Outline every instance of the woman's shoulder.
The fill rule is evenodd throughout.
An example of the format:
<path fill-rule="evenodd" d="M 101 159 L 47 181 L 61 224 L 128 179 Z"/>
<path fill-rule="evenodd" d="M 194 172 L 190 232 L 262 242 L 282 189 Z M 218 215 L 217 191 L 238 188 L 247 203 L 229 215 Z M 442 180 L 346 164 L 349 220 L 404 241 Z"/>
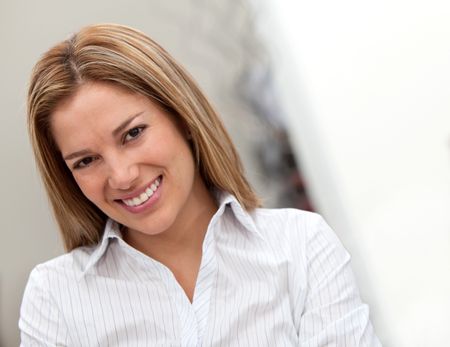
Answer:
<path fill-rule="evenodd" d="M 54 276 L 71 276 L 75 277 L 83 272 L 90 258 L 96 247 L 92 246 L 93 247 L 80 247 L 73 250 L 38 264 L 30 271 L 30 279 L 32 279 L 39 282 L 46 281 Z"/>
<path fill-rule="evenodd" d="M 278 236 L 283 235 L 286 237 L 297 237 L 301 235 L 305 236 L 308 233 L 313 232 L 319 228 L 320 224 L 324 222 L 322 216 L 317 213 L 293 208 L 258 208 L 250 213 L 258 229 L 265 234 L 269 233 L 270 234 L 276 233 Z"/>
<path fill-rule="evenodd" d="M 322 218 L 318 213 L 294 208 L 257 208 L 250 214 L 256 219 L 284 220 L 288 219 L 291 223 L 293 220 L 297 221 L 308 222 L 315 221 Z"/>
<path fill-rule="evenodd" d="M 307 254 L 316 249 L 334 247 L 341 249 L 344 248 L 334 231 L 320 214 L 312 212 L 290 208 L 273 209 L 259 208 L 250 213 L 257 229 L 265 239 L 274 245 L 285 248 L 289 253 L 307 256 Z"/>
<path fill-rule="evenodd" d="M 87 260 L 96 247 L 81 247 L 64 254 L 36 265 L 31 271 L 26 284 L 20 309 L 19 327 L 21 331 L 21 336 L 23 344 L 34 343 L 38 340 L 46 340 L 50 326 L 55 331 L 67 331 L 64 323 L 64 319 L 60 319 L 61 308 L 64 307 L 65 293 L 69 293 L 77 284 L 80 279 Z"/>
<path fill-rule="evenodd" d="M 48 306 L 55 305 L 56 292 L 68 290 L 78 283 L 82 276 L 88 260 L 90 256 L 96 247 L 80 247 L 61 255 L 34 266 L 30 273 L 26 284 L 21 307 L 21 316 L 25 315 L 33 311 L 33 307 L 36 305 L 35 298 L 39 298 Z"/>

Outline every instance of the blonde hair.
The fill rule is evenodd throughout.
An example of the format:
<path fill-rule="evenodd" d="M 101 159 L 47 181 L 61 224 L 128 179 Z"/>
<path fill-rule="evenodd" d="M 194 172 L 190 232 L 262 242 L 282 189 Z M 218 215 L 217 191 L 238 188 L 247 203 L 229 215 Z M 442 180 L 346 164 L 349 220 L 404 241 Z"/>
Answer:
<path fill-rule="evenodd" d="M 32 73 L 28 96 L 28 124 L 31 141 L 38 166 L 67 250 L 95 244 L 100 240 L 107 216 L 84 196 L 62 158 L 50 130 L 50 120 L 52 112 L 61 101 L 73 95 L 77 88 L 84 83 L 94 81 L 109 82 L 149 97 L 171 112 L 186 126 L 192 137 L 192 147 L 199 171 L 208 188 L 226 191 L 234 195 L 246 210 L 250 210 L 261 205 L 258 198 L 245 177 L 240 159 L 232 142 L 219 117 L 190 75 L 159 45 L 141 32 L 125 26 L 113 24 L 101 24 L 85 27 L 70 38 L 58 44 L 45 53 L 35 66 Z"/>

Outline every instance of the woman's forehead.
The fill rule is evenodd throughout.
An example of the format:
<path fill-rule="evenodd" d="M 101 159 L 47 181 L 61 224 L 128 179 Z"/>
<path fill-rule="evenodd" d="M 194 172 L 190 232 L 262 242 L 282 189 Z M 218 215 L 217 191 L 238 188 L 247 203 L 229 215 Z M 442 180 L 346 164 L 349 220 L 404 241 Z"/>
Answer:
<path fill-rule="evenodd" d="M 136 117 L 145 113 L 151 113 L 157 110 L 157 105 L 147 98 L 139 94 L 129 92 L 122 88 L 119 88 L 113 85 L 101 83 L 90 83 L 80 87 L 75 94 L 65 100 L 57 107 L 51 115 L 50 121 L 52 133 L 59 146 L 72 140 L 79 140 L 87 137 L 98 136 L 105 136 L 105 133 L 112 134 L 123 122 L 131 117 Z"/>

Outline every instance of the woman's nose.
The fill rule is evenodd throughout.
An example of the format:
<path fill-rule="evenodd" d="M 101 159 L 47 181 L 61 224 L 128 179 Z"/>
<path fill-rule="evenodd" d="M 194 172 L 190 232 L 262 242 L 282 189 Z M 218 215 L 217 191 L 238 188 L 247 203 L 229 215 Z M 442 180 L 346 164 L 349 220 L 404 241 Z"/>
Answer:
<path fill-rule="evenodd" d="M 139 170 L 137 165 L 131 163 L 127 163 L 123 160 L 119 160 L 110 166 L 110 172 L 108 182 L 111 188 L 121 190 L 126 190 L 132 188 L 139 174 Z"/>

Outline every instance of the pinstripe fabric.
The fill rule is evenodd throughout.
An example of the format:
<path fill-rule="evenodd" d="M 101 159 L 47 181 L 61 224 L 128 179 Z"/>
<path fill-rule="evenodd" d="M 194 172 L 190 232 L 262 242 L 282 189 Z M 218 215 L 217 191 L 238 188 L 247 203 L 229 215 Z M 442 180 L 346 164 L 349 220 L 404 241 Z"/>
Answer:
<path fill-rule="evenodd" d="M 319 215 L 291 209 L 274 210 L 260 209 L 247 213 L 231 195 L 221 194 L 219 208 L 210 223 L 204 241 L 202 258 L 192 304 L 168 268 L 127 245 L 122 239 L 117 223 L 109 220 L 102 241 L 97 247 L 84 247 L 37 266 L 31 273 L 23 299 L 19 324 L 23 346 L 305 346 L 381 346 L 371 327 L 368 307 L 361 302 L 349 264 L 350 257 L 332 231 Z"/>

